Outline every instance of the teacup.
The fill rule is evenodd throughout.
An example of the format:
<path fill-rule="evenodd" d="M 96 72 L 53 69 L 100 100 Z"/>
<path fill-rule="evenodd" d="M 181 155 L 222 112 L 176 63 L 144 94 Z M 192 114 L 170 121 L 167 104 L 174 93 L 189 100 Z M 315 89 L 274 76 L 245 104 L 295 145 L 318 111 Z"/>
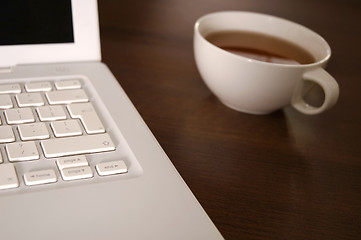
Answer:
<path fill-rule="evenodd" d="M 194 28 L 194 51 L 196 63 L 201 76 L 208 87 L 219 99 L 223 103 L 227 106 L 238 111 L 255 114 L 266 114 L 282 108 L 290 104 L 299 111 L 306 114 L 318 114 L 333 106 L 338 100 L 339 88 L 335 79 L 328 73 L 324 69 L 331 55 L 331 50 L 327 42 L 319 35 L 313 31 L 299 24 L 277 17 L 258 13 L 235 11 L 226 11 L 207 14 L 196 21 Z M 318 106 L 314 106 L 304 100 L 303 96 L 307 90 L 305 86 L 310 83 L 317 84 L 322 88 L 324 95 L 324 101 Z"/>

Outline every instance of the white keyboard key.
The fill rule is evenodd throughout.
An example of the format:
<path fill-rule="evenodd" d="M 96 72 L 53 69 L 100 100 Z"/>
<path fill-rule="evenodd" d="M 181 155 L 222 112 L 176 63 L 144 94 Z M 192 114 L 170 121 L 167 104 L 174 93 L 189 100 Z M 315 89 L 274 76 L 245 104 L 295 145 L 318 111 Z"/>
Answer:
<path fill-rule="evenodd" d="M 6 109 L 13 108 L 13 105 L 10 95 L 6 94 L 2 95 L 0 95 L 0 109 Z"/>
<path fill-rule="evenodd" d="M 43 149 L 44 154 L 46 158 L 63 157 L 61 156 L 79 155 L 89 153 L 95 153 L 100 152 L 111 151 L 115 150 L 115 146 L 112 141 L 108 134 L 98 134 L 96 135 L 79 136 L 75 137 L 63 138 L 50 139 L 41 141 L 41 145 Z"/>
<path fill-rule="evenodd" d="M 0 143 L 7 143 L 14 142 L 15 140 L 15 136 L 11 126 L 0 126 Z"/>
<path fill-rule="evenodd" d="M 60 170 L 63 180 L 67 181 L 74 180 L 89 178 L 93 177 L 93 173 L 90 167 L 88 166 L 80 166 L 82 167 L 67 168 Z"/>
<path fill-rule="evenodd" d="M 85 129 L 88 134 L 103 133 L 105 132 L 105 129 L 102 123 L 93 107 L 91 103 L 80 103 L 78 104 L 72 104 L 68 105 L 68 110 L 72 118 L 79 118 L 84 126 Z"/>
<path fill-rule="evenodd" d="M 72 80 L 62 80 L 55 82 L 55 85 L 58 90 L 71 89 L 77 89 L 81 88 L 81 84 L 79 80 L 74 79 Z"/>
<path fill-rule="evenodd" d="M 19 183 L 14 165 L 10 163 L 6 164 L 1 164 L 0 167 L 0 190 L 15 188 L 19 187 Z"/>
<path fill-rule="evenodd" d="M 82 131 L 80 126 L 77 121 L 78 120 L 64 120 L 66 121 L 61 121 L 51 122 L 51 126 L 56 137 L 65 137 L 82 135 Z"/>
<path fill-rule="evenodd" d="M 57 177 L 54 170 L 52 169 L 48 169 L 46 170 L 35 171 L 29 172 L 24 174 L 24 181 L 26 185 L 30 186 L 42 184 L 54 183 L 57 182 Z"/>
<path fill-rule="evenodd" d="M 21 93 L 21 89 L 20 84 L 2 84 L 4 85 L 0 85 L 0 94 L 9 93 Z"/>
<path fill-rule="evenodd" d="M 66 168 L 78 167 L 83 166 L 87 166 L 89 165 L 87 160 L 85 156 L 83 155 L 78 155 L 80 156 L 75 156 L 58 158 L 56 162 L 57 162 L 58 167 L 60 170 Z"/>
<path fill-rule="evenodd" d="M 49 133 L 45 124 L 46 123 L 32 123 L 30 124 L 26 124 L 20 125 L 19 124 L 18 129 L 20 136 L 20 138 L 25 141 L 28 140 L 35 140 L 46 139 L 50 137 Z"/>
<path fill-rule="evenodd" d="M 4 111 L 6 120 L 8 124 L 19 124 L 35 122 L 35 119 L 31 109 L 29 108 L 18 108 L 14 109 L 8 109 Z"/>
<path fill-rule="evenodd" d="M 62 106 L 43 106 L 37 108 L 37 112 L 41 121 L 50 121 L 63 120 L 67 118 L 66 114 Z"/>
<path fill-rule="evenodd" d="M 27 92 L 36 92 L 51 91 L 52 89 L 51 83 L 49 82 L 30 82 L 25 84 L 25 88 Z"/>
<path fill-rule="evenodd" d="M 109 175 L 120 174 L 128 172 L 128 170 L 126 165 L 123 160 L 120 160 L 116 161 L 97 163 L 96 168 L 97 171 L 100 176 L 105 176 Z"/>
<path fill-rule="evenodd" d="M 20 93 L 22 94 L 17 94 L 15 97 L 17 101 L 19 107 L 25 107 L 36 106 L 40 106 L 44 105 L 44 101 L 40 93 Z"/>
<path fill-rule="evenodd" d="M 67 104 L 79 102 L 87 102 L 89 101 L 88 97 L 83 89 L 74 89 L 70 90 L 63 90 L 46 92 L 46 96 L 48 100 L 49 104 Z"/>
<path fill-rule="evenodd" d="M 10 143 L 5 146 L 9 161 L 11 162 L 20 161 L 26 161 L 39 159 L 39 155 L 38 151 L 34 142 L 16 142 L 14 143 Z"/>

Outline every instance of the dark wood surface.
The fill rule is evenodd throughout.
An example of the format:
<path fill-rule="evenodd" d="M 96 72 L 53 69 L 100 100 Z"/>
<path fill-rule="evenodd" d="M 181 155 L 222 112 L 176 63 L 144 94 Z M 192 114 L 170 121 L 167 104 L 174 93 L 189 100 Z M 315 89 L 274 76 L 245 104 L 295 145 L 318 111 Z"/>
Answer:
<path fill-rule="evenodd" d="M 109 66 L 163 148 L 215 224 L 226 239 L 361 239 L 361 60 L 361 1 L 357 0 L 140 0 L 99 0 L 99 7 L 103 61 Z M 327 39 L 332 49 L 332 57 L 326 69 L 338 80 L 340 87 L 340 99 L 336 106 L 327 112 L 316 116 L 305 116 L 288 107 L 269 115 L 257 116 L 236 112 L 222 105 L 208 89 L 202 81 L 195 65 L 192 46 L 193 25 L 197 18 L 207 13 L 222 10 L 256 11 L 289 19 L 311 28 Z"/>

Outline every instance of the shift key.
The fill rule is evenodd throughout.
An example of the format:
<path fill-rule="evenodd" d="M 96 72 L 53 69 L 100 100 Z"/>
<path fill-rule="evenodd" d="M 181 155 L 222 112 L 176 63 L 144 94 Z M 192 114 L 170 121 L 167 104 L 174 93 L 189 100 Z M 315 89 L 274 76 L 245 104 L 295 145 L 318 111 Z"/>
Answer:
<path fill-rule="evenodd" d="M 104 152 L 111 151 L 115 150 L 115 146 L 110 137 L 107 133 L 102 134 L 90 135 L 65 138 L 57 138 L 45 140 L 41 141 L 41 146 L 43 150 L 44 154 L 46 158 L 52 158 L 65 156 L 78 155 L 82 154 Z"/>

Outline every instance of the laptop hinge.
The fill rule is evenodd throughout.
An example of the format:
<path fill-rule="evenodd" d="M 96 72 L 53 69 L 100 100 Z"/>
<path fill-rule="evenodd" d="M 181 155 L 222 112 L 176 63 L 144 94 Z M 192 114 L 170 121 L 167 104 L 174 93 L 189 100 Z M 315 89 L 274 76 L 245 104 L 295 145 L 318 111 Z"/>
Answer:
<path fill-rule="evenodd" d="M 0 73 L 11 73 L 12 71 L 12 67 L 0 67 Z"/>

